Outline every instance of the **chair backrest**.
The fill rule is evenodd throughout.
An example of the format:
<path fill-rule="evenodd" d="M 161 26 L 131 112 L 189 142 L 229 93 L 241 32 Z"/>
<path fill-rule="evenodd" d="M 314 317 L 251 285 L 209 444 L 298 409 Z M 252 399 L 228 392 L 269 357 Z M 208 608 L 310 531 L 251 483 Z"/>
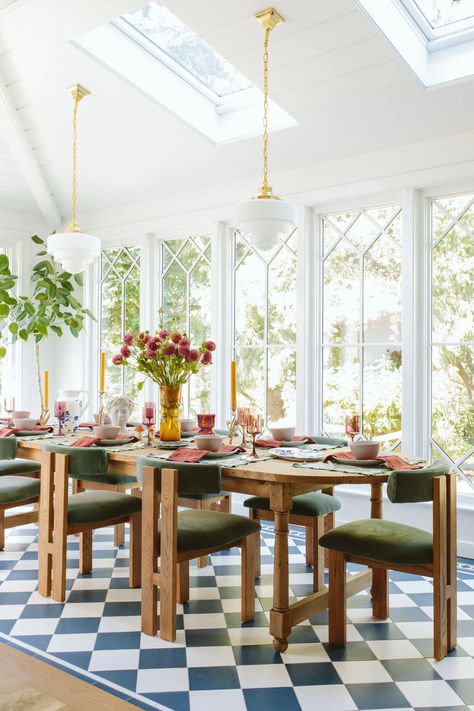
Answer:
<path fill-rule="evenodd" d="M 0 437 L 0 460 L 12 460 L 16 458 L 18 446 L 18 440 L 14 437 Z"/>
<path fill-rule="evenodd" d="M 143 482 L 143 467 L 152 467 L 158 470 L 158 491 L 161 491 L 161 471 L 164 469 L 172 469 L 178 471 L 178 491 L 179 495 L 199 494 L 218 494 L 221 489 L 221 471 L 219 465 L 213 464 L 170 462 L 153 457 L 147 457 L 143 456 L 138 458 L 137 465 L 137 478 L 139 482 Z"/>
<path fill-rule="evenodd" d="M 318 444 L 324 445 L 347 446 L 348 442 L 344 439 L 328 437 L 324 436 L 315 436 L 311 435 L 311 438 Z"/>
<path fill-rule="evenodd" d="M 404 471 L 392 471 L 389 478 L 387 488 L 387 496 L 392 503 L 412 503 L 433 501 L 434 496 L 433 485 L 433 479 L 436 477 L 446 476 L 449 471 L 449 466 L 443 462 L 439 461 L 434 463 L 431 467 L 425 469 Z"/>
<path fill-rule="evenodd" d="M 86 474 L 106 474 L 108 465 L 108 456 L 107 451 L 103 448 L 94 447 L 90 448 L 70 447 L 51 444 L 46 444 L 43 451 L 59 454 L 68 455 L 68 473 L 74 478 Z"/>

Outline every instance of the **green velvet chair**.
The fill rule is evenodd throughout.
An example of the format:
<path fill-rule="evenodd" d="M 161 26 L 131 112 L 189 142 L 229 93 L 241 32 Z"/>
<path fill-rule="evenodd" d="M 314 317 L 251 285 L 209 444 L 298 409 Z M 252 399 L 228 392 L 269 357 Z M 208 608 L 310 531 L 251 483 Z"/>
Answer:
<path fill-rule="evenodd" d="M 142 561 L 142 632 L 156 636 L 157 628 L 157 589 L 160 588 L 160 637 L 170 641 L 176 640 L 176 602 L 185 603 L 189 600 L 189 560 L 231 547 L 240 547 L 242 552 L 241 616 L 243 623 L 252 620 L 255 614 L 255 587 L 254 578 L 255 556 L 260 527 L 258 523 L 245 517 L 223 512 L 202 510 L 186 510 L 178 512 L 178 497 L 194 494 L 217 494 L 221 489 L 221 477 L 219 465 L 201 464 L 168 463 L 153 457 L 140 457 L 138 461 L 138 476 L 142 483 L 143 512 Z M 160 571 L 156 569 L 160 557 Z"/>
<path fill-rule="evenodd" d="M 6 475 L 17 475 L 39 477 L 41 466 L 39 462 L 27 459 L 17 457 L 18 441 L 16 437 L 0 437 L 0 477 Z"/>
<path fill-rule="evenodd" d="M 456 475 L 443 463 L 439 462 L 424 470 L 400 471 L 391 472 L 387 488 L 387 494 L 390 501 L 397 504 L 433 501 L 433 524 L 431 533 L 409 525 L 381 519 L 358 520 L 336 527 L 321 537 L 320 545 L 329 549 L 329 643 L 341 646 L 346 645 L 346 562 L 352 562 L 372 568 L 372 604 L 374 617 L 384 619 L 389 616 L 388 601 L 388 570 L 396 570 L 433 578 L 434 634 L 434 655 L 437 660 L 442 659 L 456 644 Z"/>
<path fill-rule="evenodd" d="M 333 496 L 333 487 L 325 489 L 325 493 L 313 492 L 295 496 L 289 518 L 289 524 L 304 526 L 306 530 L 306 564 L 313 567 L 313 590 L 316 592 L 324 587 L 324 552 L 320 549 L 319 540 L 324 531 L 334 527 L 334 514 L 342 507 L 337 498 Z M 244 505 L 250 510 L 249 514 L 251 519 L 273 521 L 274 517 L 268 497 L 252 496 L 244 501 Z M 320 444 L 343 446 L 347 444 L 346 440 L 326 437 L 312 436 L 313 441 Z M 260 546 L 256 558 L 256 578 L 261 576 Z"/>
<path fill-rule="evenodd" d="M 30 504 L 37 504 L 39 500 L 40 488 L 40 481 L 38 478 L 10 475 L 5 475 L 0 477 L 0 550 L 4 550 L 5 540 L 5 529 L 15 527 L 38 520 L 38 511 L 25 512 L 9 516 L 5 515 L 7 510 L 13 508 Z"/>
<path fill-rule="evenodd" d="M 130 527 L 129 587 L 140 587 L 141 557 L 141 498 L 114 491 L 102 490 L 83 491 L 69 495 L 69 479 L 83 481 L 84 477 L 107 478 L 107 452 L 102 448 L 87 449 L 54 445 L 45 445 L 42 459 L 40 505 L 39 512 L 39 567 L 38 592 L 61 602 L 65 601 L 67 535 L 80 534 L 80 553 L 79 570 L 81 574 L 92 572 L 92 535 L 94 529 L 128 522 Z"/>

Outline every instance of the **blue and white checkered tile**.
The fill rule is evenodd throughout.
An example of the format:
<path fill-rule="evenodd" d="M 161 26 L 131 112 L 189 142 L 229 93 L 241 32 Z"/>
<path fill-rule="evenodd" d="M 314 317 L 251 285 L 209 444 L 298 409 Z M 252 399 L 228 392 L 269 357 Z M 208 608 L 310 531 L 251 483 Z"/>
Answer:
<path fill-rule="evenodd" d="M 62 605 L 37 594 L 37 529 L 33 526 L 10 530 L 5 551 L 0 553 L 0 638 L 124 699 L 139 708 L 199 711 L 222 707 L 229 711 L 263 711 L 275 709 L 314 711 L 388 710 L 447 711 L 474 708 L 474 563 L 459 560 L 459 643 L 457 649 L 441 662 L 432 660 L 432 586 L 428 579 L 392 572 L 390 587 L 390 621 L 373 621 L 368 593 L 362 593 L 348 600 L 348 643 L 345 649 L 329 647 L 325 612 L 295 627 L 286 653 L 274 652 L 268 630 L 268 612 L 271 606 L 274 539 L 272 525 L 265 525 L 262 534 L 262 576 L 258 582 L 255 622 L 240 624 L 240 560 L 236 549 L 213 555 L 210 566 L 200 569 L 191 565 L 191 602 L 179 607 L 177 641 L 172 643 L 140 634 L 140 590 L 128 590 L 128 538 L 124 548 L 114 548 L 112 529 L 102 529 L 94 535 L 92 575 L 78 575 L 78 541 L 71 536 L 68 543 L 67 602 Z M 293 528 L 290 543 L 290 578 L 293 600 L 311 592 L 312 572 L 305 564 L 304 530 Z"/>

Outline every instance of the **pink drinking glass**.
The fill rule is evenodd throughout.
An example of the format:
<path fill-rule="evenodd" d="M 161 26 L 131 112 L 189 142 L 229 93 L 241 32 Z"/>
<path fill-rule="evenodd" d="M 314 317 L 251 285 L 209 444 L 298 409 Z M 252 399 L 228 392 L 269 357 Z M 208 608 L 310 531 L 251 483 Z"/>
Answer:
<path fill-rule="evenodd" d="M 149 427 L 153 426 L 156 422 L 156 407 L 155 403 L 151 402 L 145 402 L 142 412 L 142 420 L 143 424 Z"/>
<path fill-rule="evenodd" d="M 238 407 L 237 410 L 237 424 L 241 427 L 242 433 L 242 440 L 241 445 L 245 447 L 246 445 L 246 437 L 245 437 L 248 418 L 250 410 L 246 407 Z"/>
<path fill-rule="evenodd" d="M 11 426 L 12 422 L 11 414 L 15 409 L 15 397 L 5 397 L 4 400 L 4 409 L 5 411 L 8 415 L 8 420 L 7 424 Z"/>
<path fill-rule="evenodd" d="M 197 421 L 199 429 L 198 434 L 214 434 L 215 418 L 215 414 L 207 413 L 197 414 Z"/>
<path fill-rule="evenodd" d="M 353 414 L 345 416 L 345 433 L 350 436 L 353 441 L 355 435 L 360 433 L 360 416 L 354 412 Z"/>
<path fill-rule="evenodd" d="M 258 414 L 253 414 L 249 413 L 247 421 L 247 431 L 252 437 L 252 443 L 253 447 L 251 455 L 252 458 L 258 458 L 258 455 L 256 451 L 256 439 L 257 435 L 261 434 L 263 429 L 263 417 Z"/>

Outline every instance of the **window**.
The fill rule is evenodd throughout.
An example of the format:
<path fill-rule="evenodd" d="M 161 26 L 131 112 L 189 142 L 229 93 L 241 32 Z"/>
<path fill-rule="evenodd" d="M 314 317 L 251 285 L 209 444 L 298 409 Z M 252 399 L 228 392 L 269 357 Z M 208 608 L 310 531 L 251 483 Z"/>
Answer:
<path fill-rule="evenodd" d="M 382 207 L 374 209 L 327 215 L 322 220 L 323 263 L 322 268 L 322 329 L 323 333 L 322 348 L 323 371 L 322 382 L 323 430 L 332 435 L 343 435 L 345 415 L 359 415 L 361 432 L 369 438 L 375 438 L 396 445 L 401 434 L 401 317 L 402 297 L 401 270 L 402 266 L 401 233 L 401 209 L 397 207 Z"/>
<path fill-rule="evenodd" d="M 106 367 L 107 397 L 122 395 L 129 397 L 134 401 L 134 417 L 138 417 L 138 396 L 137 385 L 141 377 L 130 368 L 113 366 L 110 359 L 116 354 L 126 332 L 138 332 L 140 324 L 140 247 L 129 247 L 116 247 L 103 250 L 101 254 L 100 334 L 100 349 L 106 352 Z"/>
<path fill-rule="evenodd" d="M 165 52 L 168 57 L 187 73 L 191 73 L 203 86 L 212 92 L 218 97 L 226 96 L 252 87 L 252 83 L 238 71 L 223 57 L 201 38 L 158 0 L 151 0 L 147 4 L 134 11 L 121 16 L 129 25 L 137 30 L 154 46 Z"/>
<path fill-rule="evenodd" d="M 473 0 L 463 0 L 463 2 L 453 2 L 453 0 L 414 0 L 414 3 L 421 12 L 427 21 L 433 29 L 443 27 L 454 24 L 461 21 L 474 18 L 474 4 Z"/>
<path fill-rule="evenodd" d="M 161 241 L 161 302 L 163 310 L 163 325 L 170 330 L 178 330 L 187 334 L 193 343 L 199 344 L 204 340 L 211 337 L 211 283 L 210 279 L 211 261 L 211 239 L 209 235 L 199 235 L 186 238 Z M 210 368 L 203 368 L 198 375 L 192 377 L 184 391 L 184 406 L 189 415 L 211 411 L 210 392 Z"/>
<path fill-rule="evenodd" d="M 281 244 L 270 254 L 262 254 L 238 234 L 235 235 L 234 250 L 234 346 L 238 377 L 238 403 L 262 413 L 267 424 L 294 424 L 296 420 L 296 330 L 297 324 L 296 301 L 297 272 L 296 249 L 296 231 L 285 242 Z"/>
<path fill-rule="evenodd" d="M 431 261 L 432 283 L 432 332 L 431 355 L 432 362 L 431 403 L 431 428 L 432 444 L 435 457 L 441 455 L 454 465 L 464 480 L 474 486 L 474 257 L 474 194 L 435 200 L 432 205 L 432 253 Z"/>

